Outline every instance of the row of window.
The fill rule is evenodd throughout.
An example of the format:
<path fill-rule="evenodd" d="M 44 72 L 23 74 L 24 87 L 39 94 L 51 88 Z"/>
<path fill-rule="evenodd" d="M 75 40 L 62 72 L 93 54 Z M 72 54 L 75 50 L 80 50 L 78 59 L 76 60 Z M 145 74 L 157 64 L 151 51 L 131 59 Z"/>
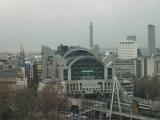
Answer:
<path fill-rule="evenodd" d="M 67 84 L 67 90 L 88 90 L 86 91 L 90 90 L 94 90 L 107 89 L 111 89 L 112 87 L 112 83 L 108 82 L 109 83 L 104 83 L 104 87 L 102 82 L 100 87 L 97 83 L 97 87 L 95 88 L 83 88 L 82 83 L 73 83 Z"/>
<path fill-rule="evenodd" d="M 123 45 L 124 44 L 135 44 L 135 42 L 119 42 L 119 44 Z"/>
<path fill-rule="evenodd" d="M 111 93 L 112 91 L 112 89 L 109 89 L 105 90 L 99 90 L 89 91 L 89 93 L 93 92 L 91 93 L 95 94 L 99 93 L 97 94 L 102 93 Z M 88 92 L 84 90 L 80 91 L 79 91 L 71 90 L 73 91 L 68 91 L 68 94 L 71 94 L 69 95 L 74 94 L 83 94 L 88 93 Z"/>

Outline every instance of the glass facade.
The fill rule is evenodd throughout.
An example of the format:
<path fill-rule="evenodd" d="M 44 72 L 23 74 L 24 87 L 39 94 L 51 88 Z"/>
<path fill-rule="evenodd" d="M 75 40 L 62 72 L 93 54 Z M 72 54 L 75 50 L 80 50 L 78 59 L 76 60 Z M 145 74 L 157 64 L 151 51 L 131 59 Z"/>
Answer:
<path fill-rule="evenodd" d="M 87 80 L 104 79 L 104 66 L 101 62 L 96 59 L 92 57 L 82 57 L 71 65 L 71 79 L 74 80 Z"/>

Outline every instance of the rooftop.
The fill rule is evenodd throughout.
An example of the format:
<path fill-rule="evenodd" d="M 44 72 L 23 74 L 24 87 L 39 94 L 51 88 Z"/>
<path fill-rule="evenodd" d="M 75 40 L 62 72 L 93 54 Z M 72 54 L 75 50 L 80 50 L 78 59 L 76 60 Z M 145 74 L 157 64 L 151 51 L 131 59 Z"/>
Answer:
<path fill-rule="evenodd" d="M 0 77 L 16 77 L 16 72 L 14 71 L 0 71 Z"/>

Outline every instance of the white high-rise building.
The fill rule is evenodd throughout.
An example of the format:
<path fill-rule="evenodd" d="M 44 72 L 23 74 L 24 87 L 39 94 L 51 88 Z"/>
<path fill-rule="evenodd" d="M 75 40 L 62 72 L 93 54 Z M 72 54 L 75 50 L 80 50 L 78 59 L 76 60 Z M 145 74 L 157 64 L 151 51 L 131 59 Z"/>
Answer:
<path fill-rule="evenodd" d="M 136 41 L 132 40 L 127 40 L 123 41 L 119 41 L 118 44 L 118 58 L 123 59 L 128 59 L 137 58 L 137 46 Z"/>

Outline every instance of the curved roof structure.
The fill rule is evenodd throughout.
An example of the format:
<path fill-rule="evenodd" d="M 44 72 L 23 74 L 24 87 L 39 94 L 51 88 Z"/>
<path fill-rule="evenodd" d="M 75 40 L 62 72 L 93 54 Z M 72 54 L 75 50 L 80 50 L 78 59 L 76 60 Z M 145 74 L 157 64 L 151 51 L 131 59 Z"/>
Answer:
<path fill-rule="evenodd" d="M 92 56 L 81 56 L 79 57 L 75 58 L 77 59 L 72 59 L 69 64 L 69 66 L 71 66 L 75 63 L 81 60 L 86 59 L 91 59 L 97 61 L 99 64 L 104 65 L 104 63 L 98 59 Z"/>
<path fill-rule="evenodd" d="M 89 50 L 84 48 L 78 47 L 70 49 L 67 53 L 66 51 L 66 54 L 63 56 L 66 60 L 66 58 L 71 57 L 83 56 L 87 55 L 88 56 L 94 56 Z"/>
<path fill-rule="evenodd" d="M 100 79 L 104 79 L 104 65 L 101 61 L 97 59 L 93 56 L 81 56 L 75 59 L 71 62 L 70 61 L 69 67 L 71 67 L 71 71 L 72 71 L 71 75 L 71 79 L 74 80 L 87 80 Z"/>

